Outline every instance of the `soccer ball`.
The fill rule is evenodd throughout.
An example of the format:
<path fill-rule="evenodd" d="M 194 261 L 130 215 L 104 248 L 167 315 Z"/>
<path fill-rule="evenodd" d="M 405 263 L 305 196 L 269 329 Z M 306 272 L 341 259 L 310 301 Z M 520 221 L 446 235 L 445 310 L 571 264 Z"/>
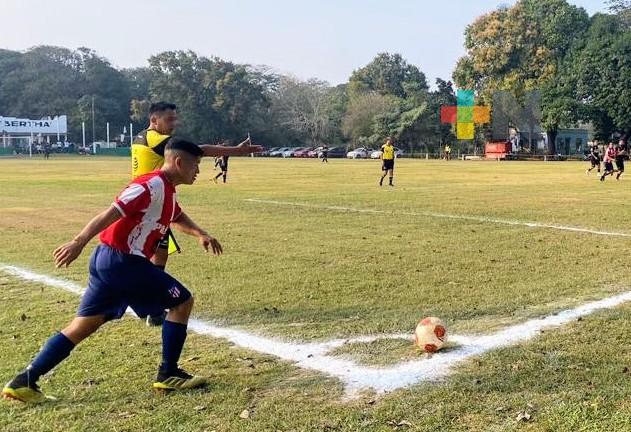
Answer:
<path fill-rule="evenodd" d="M 443 323 L 439 318 L 433 317 L 426 317 L 419 322 L 415 330 L 415 344 L 426 352 L 433 353 L 443 348 L 446 337 L 446 329 Z"/>

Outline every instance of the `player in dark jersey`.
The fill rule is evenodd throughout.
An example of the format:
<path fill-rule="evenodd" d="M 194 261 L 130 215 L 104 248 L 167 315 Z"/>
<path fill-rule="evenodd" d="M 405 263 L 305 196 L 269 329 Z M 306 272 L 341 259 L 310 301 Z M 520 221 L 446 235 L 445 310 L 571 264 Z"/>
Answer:
<path fill-rule="evenodd" d="M 590 151 L 588 156 L 588 160 L 592 166 L 586 170 L 586 174 L 589 174 L 596 167 L 599 174 L 601 170 L 601 162 L 598 144 L 595 140 L 593 144 L 590 148 Z"/>
<path fill-rule="evenodd" d="M 621 175 L 624 173 L 625 168 L 624 163 L 628 156 L 625 144 L 621 142 L 618 146 L 615 158 L 616 170 L 617 174 L 616 176 L 616 180 L 619 180 Z"/>
<path fill-rule="evenodd" d="M 228 167 L 228 162 L 229 156 L 221 156 L 219 166 L 221 170 L 221 172 L 211 179 L 216 183 L 218 178 L 223 176 L 223 183 L 226 183 L 227 179 Z"/>

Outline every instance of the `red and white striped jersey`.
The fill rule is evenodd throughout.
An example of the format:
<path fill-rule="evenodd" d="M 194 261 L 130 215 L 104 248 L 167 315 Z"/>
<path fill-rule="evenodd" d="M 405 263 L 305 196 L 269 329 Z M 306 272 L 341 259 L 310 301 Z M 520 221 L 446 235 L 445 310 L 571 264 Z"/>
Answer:
<path fill-rule="evenodd" d="M 612 147 L 613 148 L 607 148 L 606 151 L 604 161 L 606 162 L 610 162 L 614 161 L 617 155 L 617 151 L 616 149 Z"/>
<path fill-rule="evenodd" d="M 163 237 L 167 231 L 171 222 L 179 217 L 181 210 L 176 200 L 176 190 L 160 170 L 137 177 L 117 196 L 113 204 L 123 217 L 101 232 L 100 237 L 101 242 L 115 249 L 125 253 L 151 258 L 155 252 L 158 243 Z"/>

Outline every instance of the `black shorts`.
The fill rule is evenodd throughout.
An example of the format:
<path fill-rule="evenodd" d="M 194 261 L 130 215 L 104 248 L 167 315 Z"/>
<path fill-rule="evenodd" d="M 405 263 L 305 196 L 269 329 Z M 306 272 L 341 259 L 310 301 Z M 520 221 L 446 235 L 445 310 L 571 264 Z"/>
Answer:
<path fill-rule="evenodd" d="M 600 159 L 597 157 L 590 157 L 590 160 L 592 167 L 595 167 L 599 165 L 600 163 Z"/>
<path fill-rule="evenodd" d="M 143 257 L 123 253 L 101 243 L 94 251 L 90 259 L 88 287 L 82 298 L 77 314 L 81 317 L 104 315 L 107 320 L 120 318 L 129 306 L 140 317 L 157 315 L 166 310 L 177 306 L 188 300 L 191 296 L 189 290 L 174 278 Z"/>
<path fill-rule="evenodd" d="M 613 171 L 614 171 L 613 162 L 605 162 L 604 165 L 604 169 L 606 172 Z"/>
<path fill-rule="evenodd" d="M 394 159 L 390 159 L 386 160 L 384 158 L 382 169 L 383 171 L 392 170 L 394 169 Z"/>
<path fill-rule="evenodd" d="M 617 158 L 616 161 L 616 165 L 617 169 L 619 172 L 623 172 L 624 170 L 624 159 L 620 158 Z"/>

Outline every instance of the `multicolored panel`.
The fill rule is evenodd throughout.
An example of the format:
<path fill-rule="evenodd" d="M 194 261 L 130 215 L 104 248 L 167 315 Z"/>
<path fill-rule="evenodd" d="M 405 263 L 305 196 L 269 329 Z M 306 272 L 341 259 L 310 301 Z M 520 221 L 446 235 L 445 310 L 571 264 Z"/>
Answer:
<path fill-rule="evenodd" d="M 486 106 L 475 106 L 473 109 L 473 122 L 476 124 L 483 124 L 490 123 L 491 120 L 490 115 L 490 108 Z"/>
<path fill-rule="evenodd" d="M 441 109 L 440 113 L 441 123 L 446 124 L 455 124 L 457 121 L 457 107 L 455 106 L 442 106 Z"/>
<path fill-rule="evenodd" d="M 457 95 L 457 101 L 458 107 L 473 107 L 474 105 L 474 91 L 472 90 L 458 90 Z"/>
<path fill-rule="evenodd" d="M 470 140 L 474 139 L 474 135 L 475 129 L 474 123 L 462 123 L 458 122 L 456 127 L 457 131 L 457 139 L 462 140 Z"/>
<path fill-rule="evenodd" d="M 473 123 L 474 121 L 474 107 L 472 107 L 464 106 L 466 107 L 458 106 L 457 121 L 459 123 Z"/>

